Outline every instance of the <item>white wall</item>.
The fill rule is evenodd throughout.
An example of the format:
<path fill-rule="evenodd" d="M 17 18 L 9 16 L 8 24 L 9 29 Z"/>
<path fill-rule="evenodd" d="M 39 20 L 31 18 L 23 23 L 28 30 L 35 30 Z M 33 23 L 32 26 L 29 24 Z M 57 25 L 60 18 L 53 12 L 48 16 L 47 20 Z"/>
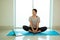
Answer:
<path fill-rule="evenodd" d="M 13 26 L 13 0 L 0 0 L 0 29 L 3 28 L 7 27 L 8 26 Z"/>
<path fill-rule="evenodd" d="M 55 28 L 59 28 L 60 26 L 60 0 L 53 0 L 53 27 Z"/>

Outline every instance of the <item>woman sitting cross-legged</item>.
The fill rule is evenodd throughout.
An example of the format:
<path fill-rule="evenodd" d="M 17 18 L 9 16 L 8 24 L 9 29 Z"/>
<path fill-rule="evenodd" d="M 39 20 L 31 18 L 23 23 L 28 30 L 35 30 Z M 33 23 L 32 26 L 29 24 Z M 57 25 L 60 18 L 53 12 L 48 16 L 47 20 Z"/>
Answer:
<path fill-rule="evenodd" d="M 35 9 L 33 9 L 32 12 L 33 15 L 29 17 L 30 26 L 28 26 L 24 25 L 23 28 L 26 32 L 27 31 L 34 33 L 43 32 L 47 30 L 47 27 L 40 27 L 39 29 L 40 17 L 35 14 L 37 14 L 37 10 Z"/>

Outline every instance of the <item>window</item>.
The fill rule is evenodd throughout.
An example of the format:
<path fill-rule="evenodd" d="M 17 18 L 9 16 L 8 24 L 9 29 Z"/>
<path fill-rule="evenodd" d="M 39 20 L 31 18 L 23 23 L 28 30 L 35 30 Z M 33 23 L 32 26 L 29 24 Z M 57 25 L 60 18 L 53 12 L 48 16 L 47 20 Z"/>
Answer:
<path fill-rule="evenodd" d="M 33 8 L 37 9 L 38 13 L 37 11 L 37 14 L 40 18 L 40 22 L 41 20 L 39 27 L 41 27 L 45 26 L 49 27 L 49 21 L 50 15 L 49 17 L 50 11 L 50 0 L 16 0 L 16 27 L 23 27 L 21 26 L 25 25 L 29 26 L 29 21 L 28 20 L 29 18 L 32 14 L 32 10 Z"/>

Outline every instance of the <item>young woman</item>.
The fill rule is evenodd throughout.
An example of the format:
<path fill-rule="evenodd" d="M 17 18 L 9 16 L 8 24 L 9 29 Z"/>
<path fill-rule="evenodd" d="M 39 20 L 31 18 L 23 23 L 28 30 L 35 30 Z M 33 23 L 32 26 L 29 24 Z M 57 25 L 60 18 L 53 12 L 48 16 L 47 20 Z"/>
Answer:
<path fill-rule="evenodd" d="M 37 10 L 35 9 L 33 9 L 32 12 L 32 16 L 29 17 L 30 26 L 28 26 L 24 25 L 23 28 L 26 32 L 27 31 L 34 33 L 42 32 L 48 29 L 46 28 L 48 27 L 41 27 L 39 28 L 40 19 L 41 18 L 36 15 L 37 14 Z"/>

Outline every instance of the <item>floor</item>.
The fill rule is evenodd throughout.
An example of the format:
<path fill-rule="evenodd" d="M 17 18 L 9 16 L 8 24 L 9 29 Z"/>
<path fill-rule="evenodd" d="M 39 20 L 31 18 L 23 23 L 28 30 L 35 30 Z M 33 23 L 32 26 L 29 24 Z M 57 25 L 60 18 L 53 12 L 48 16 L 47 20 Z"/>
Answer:
<path fill-rule="evenodd" d="M 9 31 L 12 31 L 10 30 L 0 30 L 0 40 L 59 40 L 60 38 L 60 36 L 16 36 L 18 37 L 12 36 L 6 36 Z M 55 30 L 58 32 L 60 32 L 60 30 Z"/>

